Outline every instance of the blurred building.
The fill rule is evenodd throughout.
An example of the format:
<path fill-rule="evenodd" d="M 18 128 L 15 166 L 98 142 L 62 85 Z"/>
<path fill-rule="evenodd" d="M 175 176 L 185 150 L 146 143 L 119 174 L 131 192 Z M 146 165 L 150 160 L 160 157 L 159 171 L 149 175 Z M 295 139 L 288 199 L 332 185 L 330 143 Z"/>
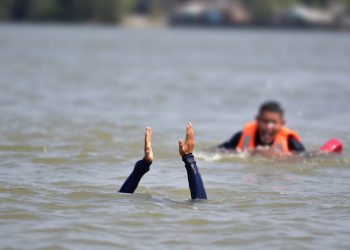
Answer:
<path fill-rule="evenodd" d="M 323 7 L 314 7 L 300 4 L 296 5 L 292 5 L 285 7 L 266 5 L 261 0 L 260 4 L 250 5 L 247 4 L 248 1 L 230 0 L 220 0 L 216 1 L 204 0 L 191 0 L 189 1 L 174 1 L 173 8 L 169 15 L 169 21 L 171 25 L 193 25 L 216 26 L 260 26 L 283 27 L 322 27 L 326 28 L 347 25 L 349 19 L 346 15 L 345 7 L 337 1 Z"/>
<path fill-rule="evenodd" d="M 176 4 L 169 16 L 170 24 L 177 25 L 208 25 L 212 26 L 235 25 L 244 25 L 249 23 L 251 19 L 249 14 L 245 7 L 237 1 L 221 0 L 217 1 L 213 1 L 205 0 L 199 1 L 187 1 Z"/>
<path fill-rule="evenodd" d="M 314 8 L 301 5 L 297 5 L 280 12 L 275 15 L 275 24 L 280 25 L 287 26 L 310 27 L 332 27 L 343 24 L 340 22 L 344 14 L 341 8 L 337 8 L 333 7 L 328 9 Z"/>

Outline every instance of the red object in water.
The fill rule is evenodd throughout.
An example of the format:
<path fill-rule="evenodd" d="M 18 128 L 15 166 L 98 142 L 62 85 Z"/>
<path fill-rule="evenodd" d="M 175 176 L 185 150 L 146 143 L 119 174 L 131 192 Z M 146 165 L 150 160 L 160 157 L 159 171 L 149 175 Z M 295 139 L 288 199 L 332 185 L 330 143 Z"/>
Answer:
<path fill-rule="evenodd" d="M 343 145 L 341 141 L 335 138 L 333 138 L 326 142 L 320 149 L 323 152 L 340 153 L 341 153 L 343 149 Z"/>

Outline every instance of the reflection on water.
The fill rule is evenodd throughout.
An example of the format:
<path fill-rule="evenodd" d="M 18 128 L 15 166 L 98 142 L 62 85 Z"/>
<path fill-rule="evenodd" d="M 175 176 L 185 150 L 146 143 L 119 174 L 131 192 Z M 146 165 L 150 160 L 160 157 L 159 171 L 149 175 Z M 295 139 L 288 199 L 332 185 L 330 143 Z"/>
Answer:
<path fill-rule="evenodd" d="M 307 249 L 349 249 L 348 233 L 350 229 L 349 143 L 348 126 L 349 122 L 350 36 L 340 33 L 273 32 L 210 30 L 158 30 L 140 31 L 109 28 L 50 26 L 22 26 L 2 25 L 0 35 L 0 85 L 0 122 L 0 233 L 2 246 L 18 249 L 38 248 L 53 249 L 103 249 L 128 248 L 143 249 L 186 248 Z M 229 137 L 245 123 L 253 118 L 260 102 L 271 97 L 281 100 L 287 111 L 287 124 L 300 132 L 308 149 L 316 149 L 332 136 L 344 140 L 345 150 L 342 156 L 331 158 L 317 158 L 287 162 L 247 157 L 243 155 L 221 154 L 208 150 Z M 196 157 L 208 192 L 209 202 L 189 202 L 188 182 L 183 164 L 177 154 L 177 139 L 183 136 L 184 124 L 192 120 L 196 131 L 197 149 Z M 135 195 L 119 194 L 118 189 L 136 161 L 142 156 L 143 131 L 146 125 L 152 125 L 154 133 L 154 147 L 156 160 L 142 182 Z"/>

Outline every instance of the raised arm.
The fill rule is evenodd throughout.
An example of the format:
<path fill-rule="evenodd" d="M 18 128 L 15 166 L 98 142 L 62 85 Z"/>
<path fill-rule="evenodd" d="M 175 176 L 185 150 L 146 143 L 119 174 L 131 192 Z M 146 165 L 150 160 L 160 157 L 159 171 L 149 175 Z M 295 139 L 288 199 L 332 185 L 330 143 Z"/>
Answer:
<path fill-rule="evenodd" d="M 185 141 L 179 139 L 179 153 L 185 163 L 185 167 L 187 172 L 188 180 L 192 199 L 207 199 L 207 196 L 204 185 L 193 155 L 192 153 L 194 148 L 194 133 L 193 128 L 191 123 L 188 123 L 186 127 L 186 137 Z"/>
<path fill-rule="evenodd" d="M 120 189 L 119 192 L 124 193 L 134 193 L 140 181 L 144 174 L 148 172 L 150 169 L 150 165 L 151 165 L 154 158 L 152 149 L 151 145 L 151 141 L 152 131 L 150 127 L 147 127 L 146 130 L 145 134 L 144 151 L 144 158 L 136 163 L 132 172 L 126 180 Z"/>

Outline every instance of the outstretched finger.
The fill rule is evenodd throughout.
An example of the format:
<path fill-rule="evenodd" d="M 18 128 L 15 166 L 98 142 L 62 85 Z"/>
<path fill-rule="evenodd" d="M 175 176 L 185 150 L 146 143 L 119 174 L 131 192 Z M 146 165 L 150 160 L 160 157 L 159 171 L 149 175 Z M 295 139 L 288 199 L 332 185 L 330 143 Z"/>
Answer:
<path fill-rule="evenodd" d="M 145 137 L 145 147 L 148 146 L 152 145 L 151 144 L 151 141 L 152 131 L 150 127 L 148 127 L 146 128 Z"/>
<path fill-rule="evenodd" d="M 189 122 L 186 129 L 186 141 L 192 141 L 194 140 L 194 136 L 193 127 L 191 122 Z"/>
<path fill-rule="evenodd" d="M 184 142 L 181 138 L 178 143 L 179 145 L 179 153 L 181 157 L 182 155 L 182 158 L 185 154 L 184 149 Z"/>
<path fill-rule="evenodd" d="M 149 145 L 151 145 L 152 139 L 152 130 L 150 126 L 148 130 L 149 130 L 149 138 L 148 136 L 149 140 Z"/>

